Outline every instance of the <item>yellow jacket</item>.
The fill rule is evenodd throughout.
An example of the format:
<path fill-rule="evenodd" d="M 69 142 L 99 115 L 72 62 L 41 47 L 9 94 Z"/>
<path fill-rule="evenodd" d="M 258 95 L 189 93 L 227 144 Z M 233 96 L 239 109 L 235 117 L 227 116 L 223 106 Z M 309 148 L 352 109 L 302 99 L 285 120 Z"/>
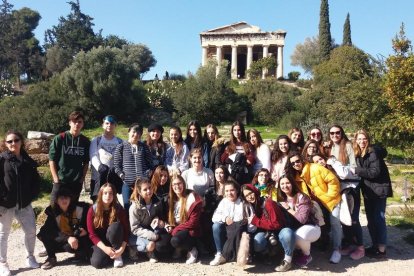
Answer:
<path fill-rule="evenodd" d="M 296 175 L 296 181 L 300 190 L 307 195 L 315 197 L 330 211 L 339 203 L 341 199 L 340 192 L 340 183 L 338 179 L 333 172 L 322 166 L 318 164 L 314 163 L 305 163 L 301 175 Z"/>

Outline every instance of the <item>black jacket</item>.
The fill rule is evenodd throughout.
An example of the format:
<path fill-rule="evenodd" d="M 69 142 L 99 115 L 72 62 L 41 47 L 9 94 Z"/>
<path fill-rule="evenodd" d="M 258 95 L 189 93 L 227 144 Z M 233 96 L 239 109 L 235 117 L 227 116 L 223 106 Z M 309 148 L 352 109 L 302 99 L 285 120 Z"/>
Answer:
<path fill-rule="evenodd" d="M 387 197 L 392 197 L 392 191 L 391 182 L 388 169 L 383 159 L 387 154 L 386 150 L 380 147 L 373 147 L 375 148 L 370 148 L 364 157 L 358 157 L 356 160 L 357 164 L 357 168 L 355 170 L 357 175 L 361 177 L 361 188 L 363 192 L 364 197 L 369 198 L 373 198 L 378 197 L 382 198 Z"/>
<path fill-rule="evenodd" d="M 21 152 L 22 161 L 20 160 L 13 154 L 9 151 L 6 151 L 0 154 L 0 206 L 11 208 L 17 206 L 19 209 L 27 206 L 38 196 L 40 187 L 40 177 L 37 171 L 37 163 L 24 151 Z"/>

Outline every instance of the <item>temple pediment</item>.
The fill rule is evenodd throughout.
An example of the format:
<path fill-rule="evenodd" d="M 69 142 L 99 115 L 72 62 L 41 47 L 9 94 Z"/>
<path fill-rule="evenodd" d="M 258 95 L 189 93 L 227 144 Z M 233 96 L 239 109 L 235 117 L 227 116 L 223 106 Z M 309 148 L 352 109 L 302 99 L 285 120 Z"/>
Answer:
<path fill-rule="evenodd" d="M 243 21 L 242 21 L 240 22 L 239 22 L 208 30 L 201 33 L 202 34 L 229 34 L 248 33 L 258 33 L 262 31 L 259 27 L 251 25 Z"/>

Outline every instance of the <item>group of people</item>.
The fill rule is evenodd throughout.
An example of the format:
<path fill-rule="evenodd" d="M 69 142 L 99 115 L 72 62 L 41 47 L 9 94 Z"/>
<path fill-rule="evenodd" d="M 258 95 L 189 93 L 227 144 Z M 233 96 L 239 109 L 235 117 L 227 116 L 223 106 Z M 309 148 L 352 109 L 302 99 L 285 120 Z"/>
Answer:
<path fill-rule="evenodd" d="M 272 264 L 281 247 L 284 253 L 282 262 L 276 265 L 275 271 L 288 271 L 294 263 L 301 268 L 312 262 L 311 243 L 319 241 L 323 247 L 332 244 L 331 263 L 340 263 L 341 256 L 348 255 L 355 260 L 368 256 L 378 258 L 386 257 L 387 231 L 385 221 L 386 198 L 392 195 L 391 182 L 384 160 L 386 153 L 384 148 L 372 144 L 368 133 L 364 130 L 357 131 L 351 143 L 341 126 L 333 125 L 329 130 L 329 139 L 324 140 L 322 129 L 315 127 L 308 131 L 307 142 L 300 128 L 292 128 L 287 135 L 279 135 L 271 151 L 256 129 L 246 130 L 239 120 L 232 124 L 229 142 L 220 137 L 217 127 L 211 124 L 207 125 L 203 134 L 198 121 L 191 121 L 187 127 L 185 140 L 180 127 L 174 126 L 169 129 L 169 145 L 163 139 L 164 128 L 158 124 L 150 124 L 145 142 L 141 141 L 144 126 L 134 123 L 128 130 L 128 137 L 125 141 L 115 136 L 117 123 L 114 116 L 108 115 L 102 120 L 103 134 L 90 140 L 80 133 L 85 122 L 82 113 L 74 111 L 68 117 L 70 129 L 55 136 L 50 146 L 49 162 L 53 183 L 49 205 L 45 211 L 47 218 L 36 235 L 46 249 L 39 254 L 48 258 L 40 267 L 48 270 L 57 264 L 56 252 L 72 252 L 75 260 L 88 260 L 96 269 L 108 266 L 123 267 L 123 255 L 136 260 L 142 252 L 154 264 L 163 253 L 176 259 L 186 256 L 186 264 L 196 263 L 199 253 L 216 252 L 209 265 L 213 266 L 235 261 L 245 264 L 260 259 Z M 7 263 L 7 240 L 14 216 L 21 224 L 24 232 L 28 267 L 35 268 L 40 266 L 34 255 L 36 232 L 35 216 L 31 204 L 39 192 L 39 176 L 35 163 L 24 150 L 24 136 L 15 131 L 8 131 L 3 142 L 4 151 L 0 154 L 0 272 L 4 275 L 11 275 Z M 372 244 L 368 249 L 364 247 L 359 217 L 362 192 Z M 78 200 L 90 164 L 91 170 L 91 205 Z M 118 202 L 117 193 L 123 201 Z"/>

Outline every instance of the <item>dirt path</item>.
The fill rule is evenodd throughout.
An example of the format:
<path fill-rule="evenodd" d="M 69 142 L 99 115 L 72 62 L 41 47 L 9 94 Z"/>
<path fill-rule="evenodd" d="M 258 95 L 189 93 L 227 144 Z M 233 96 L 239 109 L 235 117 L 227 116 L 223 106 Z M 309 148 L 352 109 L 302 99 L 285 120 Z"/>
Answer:
<path fill-rule="evenodd" d="M 9 240 L 8 260 L 13 275 L 57 275 L 61 276 L 68 275 L 131 275 L 139 273 L 145 273 L 145 275 L 167 275 L 171 276 L 176 275 L 243 275 L 268 274 L 275 275 L 279 273 L 273 271 L 277 261 L 271 266 L 260 263 L 259 264 L 242 268 L 233 263 L 229 263 L 216 267 L 209 266 L 208 263 L 213 257 L 202 258 L 199 262 L 193 265 L 186 265 L 183 259 L 176 263 L 169 263 L 166 260 L 156 264 L 151 264 L 142 256 L 139 262 L 134 264 L 128 260 L 123 268 L 116 269 L 112 268 L 97 270 L 91 266 L 86 264 L 74 264 L 66 260 L 71 254 L 62 253 L 57 255 L 58 259 L 59 265 L 48 271 L 39 269 L 29 270 L 24 267 L 24 242 L 23 233 L 20 228 L 11 233 Z M 406 230 L 401 230 L 394 227 L 389 227 L 389 246 L 387 250 L 389 259 L 379 261 L 373 260 L 366 257 L 359 261 L 354 261 L 345 256 L 339 265 L 329 264 L 329 252 L 321 252 L 315 249 L 312 253 L 313 260 L 309 267 L 301 269 L 295 268 L 283 275 L 324 275 L 340 273 L 343 275 L 393 275 L 397 276 L 414 275 L 414 247 L 405 243 L 402 238 Z M 369 243 L 366 225 L 365 216 L 361 216 L 364 232 L 365 243 Z M 42 247 L 41 243 L 37 241 L 36 246 L 36 252 L 40 251 Z M 37 258 L 39 262 L 43 262 L 46 258 Z"/>

